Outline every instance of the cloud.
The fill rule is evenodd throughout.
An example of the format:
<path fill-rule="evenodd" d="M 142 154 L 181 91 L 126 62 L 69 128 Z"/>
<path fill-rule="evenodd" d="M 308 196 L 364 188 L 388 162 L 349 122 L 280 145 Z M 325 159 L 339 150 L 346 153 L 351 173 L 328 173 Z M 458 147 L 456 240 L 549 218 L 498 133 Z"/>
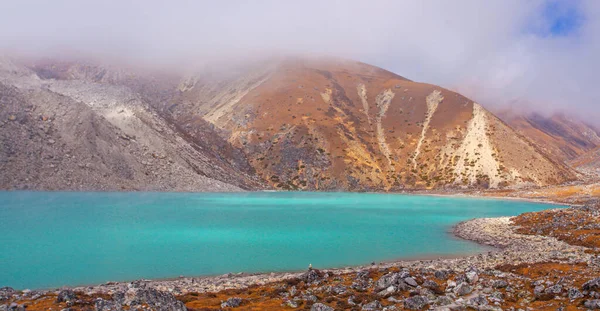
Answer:
<path fill-rule="evenodd" d="M 600 119 L 595 79 L 599 68 L 600 34 L 600 2 L 592 0 L 571 1 L 509 0 L 354 1 L 330 0 L 279 1 L 273 0 L 252 1 L 230 0 L 214 1 L 102 0 L 92 1 L 66 0 L 45 1 L 24 0 L 20 1 L 4 1 L 0 6 L 3 16 L 0 20 L 0 48 L 40 54 L 79 53 L 169 66 L 196 63 L 207 63 L 271 53 L 317 53 L 356 59 L 382 67 L 414 80 L 437 84 L 457 90 L 487 106 L 500 106 L 508 104 L 528 104 L 545 111 L 566 110 L 575 112 L 591 121 Z"/>

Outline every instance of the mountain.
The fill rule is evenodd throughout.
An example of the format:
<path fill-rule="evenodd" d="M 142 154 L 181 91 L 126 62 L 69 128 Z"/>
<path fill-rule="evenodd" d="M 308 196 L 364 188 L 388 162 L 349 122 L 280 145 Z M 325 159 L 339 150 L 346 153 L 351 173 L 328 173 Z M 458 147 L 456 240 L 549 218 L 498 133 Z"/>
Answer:
<path fill-rule="evenodd" d="M 573 160 L 600 146 L 600 138 L 598 129 L 574 117 L 561 113 L 556 113 L 549 116 L 545 116 L 534 112 L 517 112 L 510 109 L 506 109 L 497 112 L 498 116 L 521 134 L 525 136 L 532 141 L 542 150 L 553 157 L 562 161 L 568 161 Z"/>
<path fill-rule="evenodd" d="M 206 74 L 193 75 L 179 83 L 177 95 L 157 109 L 171 115 L 176 123 L 189 124 L 191 116 L 200 116 L 220 129 L 219 133 L 233 145 L 244 150 L 257 173 L 277 189 L 333 190 L 369 191 L 443 187 L 496 187 L 557 184 L 576 178 L 572 171 L 559 161 L 555 160 L 480 105 L 459 94 L 437 86 L 412 81 L 385 70 L 358 62 L 334 59 L 289 58 L 275 62 L 264 62 L 221 76 Z"/>
<path fill-rule="evenodd" d="M 0 171 L 0 189 L 95 190 L 219 191 L 233 191 L 262 188 L 262 182 L 254 177 L 255 173 L 247 161 L 243 152 L 219 137 L 207 122 L 202 122 L 193 130 L 185 131 L 157 113 L 141 95 L 122 82 L 125 77 L 136 80 L 134 76 L 96 66 L 66 65 L 59 62 L 26 66 L 4 56 L 0 61 Z M 64 74 L 63 68 L 88 68 Z"/>
<path fill-rule="evenodd" d="M 278 58 L 240 65 L 205 68 L 187 76 L 81 61 L 36 60 L 25 65 L 5 59 L 0 60 L 0 94 L 3 104 L 0 114 L 3 145 L 0 155 L 2 174 L 1 188 L 117 190 L 121 189 L 203 191 L 251 189 L 389 191 L 408 189 L 471 187 L 484 188 L 539 186 L 562 183 L 577 178 L 572 171 L 478 104 L 459 94 L 434 85 L 415 82 L 380 68 L 353 61 L 327 58 Z"/>

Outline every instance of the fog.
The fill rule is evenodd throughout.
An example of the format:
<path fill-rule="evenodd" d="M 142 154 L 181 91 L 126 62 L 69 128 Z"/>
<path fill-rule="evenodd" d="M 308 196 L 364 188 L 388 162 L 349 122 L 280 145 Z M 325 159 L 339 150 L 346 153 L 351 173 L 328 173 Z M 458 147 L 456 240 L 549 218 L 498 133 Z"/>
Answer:
<path fill-rule="evenodd" d="M 600 1 L 487 0 L 421 1 L 227 1 L 90 0 L 18 1 L 3 0 L 0 6 L 0 47 L 4 52 L 40 56 L 68 56 L 104 58 L 117 61 L 175 68 L 183 68 L 201 64 L 234 61 L 265 55 L 306 54 L 327 55 L 354 59 L 382 67 L 413 80 L 436 84 L 456 90 L 488 107 L 533 107 L 540 112 L 569 111 L 597 124 L 600 117 L 595 75 L 600 66 Z"/>

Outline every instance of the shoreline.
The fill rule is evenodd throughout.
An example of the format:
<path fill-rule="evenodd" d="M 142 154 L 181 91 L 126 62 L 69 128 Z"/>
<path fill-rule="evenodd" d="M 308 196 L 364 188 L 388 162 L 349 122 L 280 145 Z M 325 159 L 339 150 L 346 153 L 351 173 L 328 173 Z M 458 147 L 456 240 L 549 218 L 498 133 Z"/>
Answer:
<path fill-rule="evenodd" d="M 425 269 L 461 271 L 474 268 L 482 270 L 490 269 L 503 264 L 536 263 L 556 260 L 573 263 L 585 262 L 591 260 L 590 255 L 585 253 L 583 247 L 570 245 L 549 237 L 522 235 L 513 232 L 510 225 L 510 217 L 499 217 L 495 218 L 477 218 L 461 222 L 454 227 L 453 231 L 456 237 L 474 242 L 497 249 L 470 255 L 447 258 L 403 260 L 388 262 L 381 262 L 374 265 L 364 265 L 326 269 L 320 269 L 320 271 L 332 275 L 342 275 L 364 270 L 373 269 L 407 268 L 413 270 Z M 146 280 L 139 280 L 127 282 L 109 282 L 102 284 L 87 286 L 64 287 L 89 294 L 110 294 L 124 290 L 131 284 L 143 283 L 149 287 L 179 295 L 184 295 L 190 293 L 213 293 L 233 289 L 243 289 L 252 286 L 279 282 L 299 277 L 307 271 L 296 272 L 231 273 L 214 276 L 182 277 L 177 278 Z"/>
<path fill-rule="evenodd" d="M 341 275 L 374 268 L 381 269 L 399 268 L 420 269 L 431 269 L 464 270 L 475 267 L 479 269 L 488 269 L 504 264 L 532 263 L 556 260 L 571 262 L 583 262 L 590 259 L 582 247 L 569 245 L 554 238 L 539 236 L 531 236 L 514 233 L 510 223 L 510 217 L 484 218 L 477 218 L 461 222 L 454 226 L 451 232 L 456 238 L 474 242 L 491 249 L 471 254 L 443 257 L 393 260 L 372 264 L 334 268 L 319 269 L 320 271 L 334 275 Z M 208 276 L 188 276 L 159 279 L 144 279 L 131 281 L 111 282 L 100 284 L 84 286 L 68 286 L 62 288 L 69 288 L 89 294 L 110 294 L 125 289 L 130 284 L 143 283 L 152 288 L 163 291 L 167 291 L 177 295 L 184 295 L 190 293 L 209 293 L 232 289 L 243 289 L 252 286 L 279 282 L 300 277 L 305 271 L 248 273 L 242 272 Z M 56 290 L 49 289 L 45 292 L 56 292 Z"/>

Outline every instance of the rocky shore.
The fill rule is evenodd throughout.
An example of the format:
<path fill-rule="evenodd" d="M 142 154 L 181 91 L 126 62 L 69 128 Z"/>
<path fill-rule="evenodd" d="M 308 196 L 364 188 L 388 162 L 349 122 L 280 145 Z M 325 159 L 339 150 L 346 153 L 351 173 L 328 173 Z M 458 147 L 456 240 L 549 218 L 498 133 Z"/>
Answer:
<path fill-rule="evenodd" d="M 494 247 L 492 251 L 472 256 L 429 260 L 400 261 L 366 266 L 324 270 L 311 269 L 300 273 L 230 274 L 214 277 L 184 277 L 168 280 L 143 280 L 132 282 L 114 282 L 93 286 L 44 291 L 16 291 L 6 288 L 0 290 L 0 310 L 120 310 L 124 309 L 153 310 L 218 310 L 222 309 L 257 310 L 305 309 L 310 310 L 463 310 L 470 309 L 479 310 L 600 309 L 600 257 L 588 247 L 574 245 L 550 236 L 516 233 L 522 230 L 509 217 L 473 219 L 456 225 L 453 232 L 456 236 Z M 596 212 L 597 208 L 587 209 Z"/>

